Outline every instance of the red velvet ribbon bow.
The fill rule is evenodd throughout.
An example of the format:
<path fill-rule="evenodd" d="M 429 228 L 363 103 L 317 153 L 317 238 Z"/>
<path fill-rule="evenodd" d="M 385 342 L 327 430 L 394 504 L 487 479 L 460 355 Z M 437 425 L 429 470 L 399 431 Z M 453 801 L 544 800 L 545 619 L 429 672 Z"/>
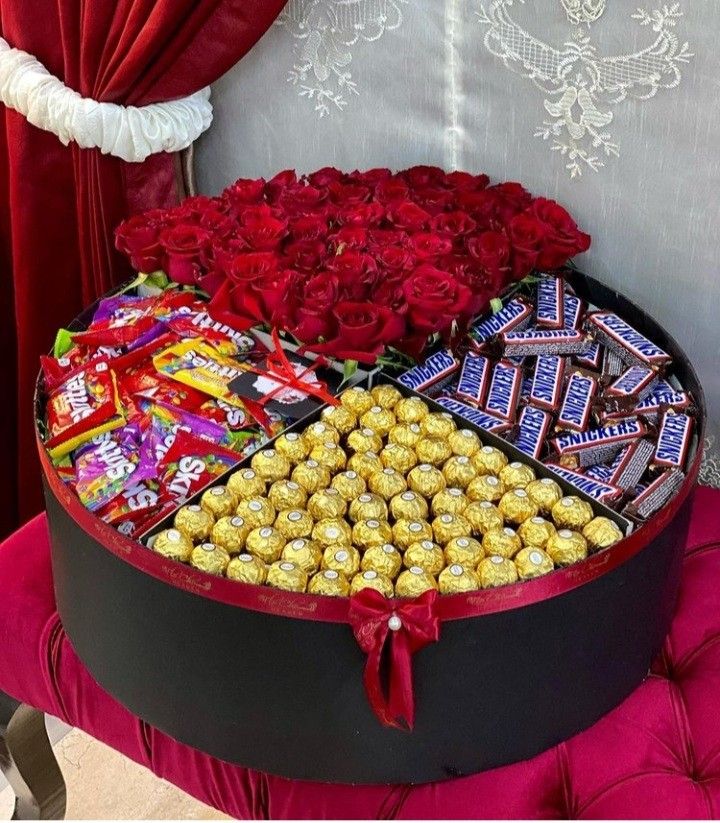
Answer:
<path fill-rule="evenodd" d="M 432 642 L 438 642 L 440 631 L 440 622 L 436 612 L 437 591 L 432 590 L 411 601 L 398 604 L 388 600 L 376 590 L 365 588 L 351 598 L 349 620 L 358 643 L 367 656 L 364 677 L 365 690 L 372 709 L 384 725 L 396 728 L 412 730 L 414 723 L 414 695 L 412 677 L 412 655 Z M 389 643 L 389 663 L 387 695 L 384 691 L 381 676 L 381 661 L 387 643 Z"/>

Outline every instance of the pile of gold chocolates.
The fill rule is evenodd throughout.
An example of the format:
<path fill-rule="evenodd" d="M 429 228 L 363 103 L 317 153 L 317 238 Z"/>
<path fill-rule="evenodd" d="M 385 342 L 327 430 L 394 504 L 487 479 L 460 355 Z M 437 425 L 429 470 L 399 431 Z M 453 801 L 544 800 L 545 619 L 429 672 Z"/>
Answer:
<path fill-rule="evenodd" d="M 266 449 L 255 453 L 248 466 L 231 475 L 226 484 L 205 490 L 198 505 L 185 505 L 176 512 L 173 527 L 155 535 L 151 548 L 167 557 L 242 582 L 319 595 L 347 596 L 370 587 L 389 597 L 415 597 L 432 588 L 448 595 L 532 579 L 576 562 L 619 541 L 624 536 L 614 521 L 595 515 L 592 505 L 576 496 L 565 496 L 554 479 L 538 478 L 530 465 L 509 461 L 503 452 L 483 442 L 475 431 L 458 428 L 451 414 L 431 411 L 421 398 L 404 396 L 394 385 L 379 385 L 370 390 L 355 386 L 342 392 L 338 406 L 330 406 L 302 432 L 283 433 Z"/>

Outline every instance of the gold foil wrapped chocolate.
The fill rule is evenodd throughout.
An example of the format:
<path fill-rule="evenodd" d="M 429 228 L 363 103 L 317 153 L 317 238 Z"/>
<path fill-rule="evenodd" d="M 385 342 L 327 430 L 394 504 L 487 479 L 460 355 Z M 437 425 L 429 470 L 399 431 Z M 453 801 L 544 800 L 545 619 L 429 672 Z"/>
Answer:
<path fill-rule="evenodd" d="M 394 593 L 394 588 L 391 579 L 379 572 L 373 569 L 368 569 L 355 575 L 352 579 L 350 587 L 350 594 L 351 596 L 366 588 L 370 588 L 379 592 L 387 598 L 392 598 Z"/>
<path fill-rule="evenodd" d="M 488 474 L 486 475 L 479 475 L 470 482 L 466 489 L 466 494 L 470 501 L 480 501 L 485 500 L 496 504 L 502 497 L 506 490 L 505 486 L 501 479 L 493 475 Z"/>
<path fill-rule="evenodd" d="M 580 530 L 590 522 L 594 518 L 594 513 L 590 504 L 576 496 L 571 495 L 562 498 L 553 506 L 551 514 L 554 522 L 558 528 Z"/>
<path fill-rule="evenodd" d="M 392 528 L 386 520 L 370 519 L 357 521 L 353 527 L 352 532 L 352 543 L 357 547 L 366 549 L 375 545 L 382 545 L 388 543 L 392 540 L 393 534 Z"/>
<path fill-rule="evenodd" d="M 396 547 L 391 544 L 387 543 L 380 546 L 376 545 L 369 548 L 363 553 L 361 560 L 361 568 L 363 571 L 372 570 L 381 574 L 392 580 L 396 577 L 402 566 L 402 557 Z"/>
<path fill-rule="evenodd" d="M 481 588 L 490 588 L 502 586 L 517 582 L 518 578 L 518 574 L 517 569 L 513 561 L 505 557 L 494 555 L 483 559 L 479 564 L 477 568 L 477 572 L 480 582 Z"/>
<path fill-rule="evenodd" d="M 331 476 L 330 472 L 325 466 L 321 466 L 317 461 L 310 459 L 298 464 L 292 472 L 291 479 L 302 487 L 310 494 L 315 492 L 330 485 Z"/>
<path fill-rule="evenodd" d="M 454 563 L 441 571 L 438 580 L 439 590 L 441 594 L 455 594 L 478 590 L 480 587 L 480 581 L 476 572 L 472 569 L 460 564 Z"/>
<path fill-rule="evenodd" d="M 271 483 L 289 476 L 291 469 L 291 464 L 287 457 L 284 456 L 274 449 L 270 448 L 255 453 L 251 460 L 251 467 L 257 474 L 267 482 Z"/>
<path fill-rule="evenodd" d="M 448 435 L 448 442 L 454 455 L 459 456 L 473 457 L 480 449 L 482 444 L 479 437 L 474 431 L 467 429 L 459 429 Z"/>
<path fill-rule="evenodd" d="M 536 479 L 534 470 L 528 465 L 517 461 L 513 461 L 503 468 L 499 473 L 499 477 L 508 491 L 517 488 L 524 488 L 531 482 Z"/>
<path fill-rule="evenodd" d="M 588 545 L 586 539 L 579 532 L 568 529 L 560 529 L 548 539 L 545 550 L 557 566 L 568 566 L 586 558 L 588 554 Z"/>
<path fill-rule="evenodd" d="M 537 506 L 524 489 L 517 488 L 505 493 L 498 503 L 498 509 L 505 519 L 512 524 L 518 525 L 528 519 L 536 516 L 539 510 Z"/>
<path fill-rule="evenodd" d="M 268 499 L 264 498 L 254 498 L 246 500 L 241 500 L 238 505 L 235 513 L 242 518 L 247 526 L 252 529 L 264 526 L 270 526 L 274 524 L 277 514 L 275 509 Z"/>
<path fill-rule="evenodd" d="M 339 405 L 337 406 L 329 406 L 322 411 L 321 416 L 322 421 L 336 429 L 342 435 L 346 435 L 354 429 L 357 425 L 357 416 L 349 409 L 345 406 Z"/>
<path fill-rule="evenodd" d="M 392 410 L 398 402 L 402 400 L 402 395 L 397 388 L 389 384 L 381 384 L 373 387 L 370 391 L 374 403 L 384 409 Z"/>
<path fill-rule="evenodd" d="M 305 592 L 308 580 L 307 574 L 299 567 L 291 561 L 280 560 L 273 563 L 270 567 L 267 574 L 267 585 L 279 589 L 296 592 Z"/>
<path fill-rule="evenodd" d="M 209 536 L 215 521 L 211 514 L 198 505 L 187 505 L 182 507 L 176 512 L 173 523 L 174 527 L 186 535 L 189 539 L 195 543 L 206 540 Z"/>
<path fill-rule="evenodd" d="M 246 468 L 235 472 L 229 478 L 227 482 L 227 487 L 235 496 L 239 500 L 265 496 L 266 491 L 266 483 L 252 468 Z"/>
<path fill-rule="evenodd" d="M 390 431 L 396 423 L 396 418 L 392 411 L 383 408 L 377 405 L 374 405 L 360 417 L 360 424 L 375 431 L 379 436 L 384 437 L 388 435 Z"/>
<path fill-rule="evenodd" d="M 482 545 L 484 551 L 487 556 L 499 556 L 507 558 L 512 558 L 522 547 L 521 539 L 513 529 L 509 527 L 489 531 L 483 536 Z"/>
<path fill-rule="evenodd" d="M 204 572 L 218 576 L 224 575 L 231 559 L 229 554 L 225 549 L 209 542 L 205 542 L 194 548 L 190 557 L 190 564 L 194 567 Z"/>
<path fill-rule="evenodd" d="M 407 482 L 404 475 L 392 468 L 386 468 L 381 471 L 372 475 L 368 479 L 368 487 L 370 491 L 388 501 L 393 497 L 401 493 L 407 489 Z"/>
<path fill-rule="evenodd" d="M 152 546 L 153 551 L 169 559 L 180 562 L 188 562 L 193 551 L 194 547 L 192 542 L 189 537 L 177 529 L 172 528 L 161 532 L 156 535 Z"/>
<path fill-rule="evenodd" d="M 417 464 L 418 460 L 416 453 L 413 449 L 398 444 L 390 443 L 379 454 L 381 461 L 385 468 L 391 468 L 405 475 Z"/>
<path fill-rule="evenodd" d="M 274 442 L 274 446 L 275 450 L 289 460 L 291 463 L 296 464 L 306 459 L 309 453 L 310 446 L 300 434 L 296 432 L 290 432 L 280 435 Z"/>
<path fill-rule="evenodd" d="M 394 519 L 426 520 L 429 513 L 429 508 L 426 499 L 416 492 L 407 490 L 395 496 L 390 500 L 390 512 Z"/>
<path fill-rule="evenodd" d="M 322 550 L 316 542 L 306 538 L 296 538 L 286 544 L 282 551 L 281 559 L 293 562 L 309 574 L 316 572 L 320 566 L 322 558 Z"/>
<path fill-rule="evenodd" d="M 407 424 L 399 423 L 392 428 L 388 436 L 389 443 L 398 445 L 413 449 L 423 436 L 420 426 L 416 423 Z"/>
<path fill-rule="evenodd" d="M 321 420 L 309 425 L 303 432 L 303 438 L 307 444 L 311 449 L 316 446 L 331 442 L 337 445 L 340 443 L 340 434 L 337 429 Z"/>
<path fill-rule="evenodd" d="M 307 504 L 307 512 L 316 520 L 344 517 L 347 510 L 347 502 L 337 488 L 332 487 L 320 490 L 312 495 Z"/>
<path fill-rule="evenodd" d="M 498 449 L 489 445 L 485 445 L 472 455 L 473 462 L 474 466 L 479 474 L 489 474 L 498 476 L 504 467 L 508 464 L 508 460 L 504 453 Z"/>
<path fill-rule="evenodd" d="M 402 398 L 398 401 L 393 410 L 398 421 L 403 424 L 415 424 L 420 423 L 429 412 L 427 404 L 419 398 L 415 397 Z"/>
<path fill-rule="evenodd" d="M 344 469 L 347 461 L 347 456 L 341 447 L 333 442 L 330 441 L 325 443 L 314 445 L 310 453 L 310 459 L 317 461 L 322 466 L 326 467 L 332 475 Z"/>
<path fill-rule="evenodd" d="M 348 511 L 349 518 L 354 522 L 361 520 L 369 519 L 388 520 L 388 508 L 386 502 L 378 495 L 366 491 L 350 503 Z"/>
<path fill-rule="evenodd" d="M 612 521 L 605 517 L 599 516 L 593 518 L 589 523 L 584 526 L 582 533 L 586 540 L 591 551 L 599 551 L 608 548 L 623 539 L 623 534 L 619 527 Z"/>
<path fill-rule="evenodd" d="M 415 598 L 430 590 L 437 590 L 438 586 L 435 578 L 420 567 L 414 566 L 402 572 L 397 579 L 395 583 L 395 593 L 398 598 Z"/>
<path fill-rule="evenodd" d="M 381 471 L 383 467 L 378 455 L 374 451 L 357 452 L 350 457 L 347 464 L 347 468 L 355 472 L 367 482 L 371 476 Z"/>
<path fill-rule="evenodd" d="M 470 502 L 468 498 L 460 488 L 453 487 L 444 489 L 436 494 L 432 499 L 431 510 L 434 517 L 444 514 L 462 514 Z"/>
<path fill-rule="evenodd" d="M 463 512 L 463 515 L 471 525 L 473 534 L 482 535 L 494 529 L 502 528 L 504 524 L 504 520 L 497 507 L 494 503 L 486 500 L 474 501 L 470 503 Z"/>
<path fill-rule="evenodd" d="M 316 541 L 321 547 L 347 545 L 351 543 L 352 532 L 351 528 L 345 520 L 337 518 L 331 518 L 318 521 L 315 525 L 312 531 L 312 539 Z"/>
<path fill-rule="evenodd" d="M 307 505 L 308 496 L 306 490 L 299 484 L 292 480 L 282 479 L 273 483 L 267 493 L 267 498 L 278 511 L 285 509 L 296 508 L 303 508 Z"/>
<path fill-rule="evenodd" d="M 517 532 L 524 546 L 535 546 L 544 549 L 549 539 L 556 531 L 555 527 L 551 522 L 544 518 L 539 516 L 534 516 L 524 521 L 518 528 Z"/>
<path fill-rule="evenodd" d="M 339 597 L 349 595 L 350 585 L 346 576 L 341 572 L 334 569 L 325 569 L 314 574 L 309 582 L 307 590 L 310 594 Z"/>
<path fill-rule="evenodd" d="M 348 435 L 347 440 L 348 447 L 354 452 L 365 452 L 370 451 L 379 454 L 383 446 L 383 441 L 380 435 L 372 429 L 367 428 L 357 429 L 353 431 Z"/>
<path fill-rule="evenodd" d="M 226 576 L 230 579 L 248 584 L 261 585 L 266 581 L 267 573 L 267 567 L 265 563 L 258 558 L 247 553 L 243 553 L 231 559 L 226 570 Z"/>
<path fill-rule="evenodd" d="M 411 520 L 399 519 L 393 526 L 393 544 L 403 552 L 411 545 L 416 542 L 433 539 L 433 533 L 431 525 L 427 521 L 421 520 Z"/>
<path fill-rule="evenodd" d="M 225 486 L 214 486 L 203 493 L 200 500 L 201 507 L 217 520 L 234 512 L 238 502 L 236 495 Z"/>
<path fill-rule="evenodd" d="M 255 526 L 248 524 L 242 516 L 236 515 L 224 517 L 217 521 L 214 525 L 211 531 L 211 542 L 223 548 L 231 555 L 237 554 L 243 551 L 247 536 Z"/>
<path fill-rule="evenodd" d="M 514 560 L 518 573 L 519 580 L 528 580 L 550 573 L 554 568 L 553 561 L 544 550 L 538 547 L 529 546 L 520 550 L 515 557 Z"/>
<path fill-rule="evenodd" d="M 431 412 L 423 417 L 420 423 L 422 431 L 427 437 L 447 440 L 452 433 L 456 431 L 457 427 L 451 415 L 446 412 Z"/>
<path fill-rule="evenodd" d="M 357 417 L 368 411 L 375 403 L 369 391 L 358 386 L 354 386 L 343 391 L 339 398 L 342 405 L 351 411 Z"/>
<path fill-rule="evenodd" d="M 529 483 L 525 489 L 530 497 L 538 506 L 540 512 L 545 515 L 549 514 L 556 503 L 564 496 L 561 488 L 555 481 L 550 478 L 539 478 Z"/>
<path fill-rule="evenodd" d="M 309 537 L 312 531 L 314 524 L 313 519 L 308 512 L 301 509 L 287 509 L 279 512 L 275 522 L 275 527 L 288 541 L 294 538 Z"/>
<path fill-rule="evenodd" d="M 340 546 L 337 545 L 333 546 L 328 546 L 324 551 L 321 565 L 323 569 L 331 569 L 343 573 L 347 578 L 351 578 L 359 571 L 360 565 L 360 555 L 358 551 L 355 547 L 348 545 Z"/>
<path fill-rule="evenodd" d="M 367 487 L 366 481 L 354 471 L 349 470 L 336 475 L 332 480 L 331 487 L 339 492 L 343 499 L 348 503 L 358 497 L 366 491 Z"/>
<path fill-rule="evenodd" d="M 447 440 L 439 437 L 432 437 L 428 436 L 423 438 L 416 444 L 415 449 L 418 459 L 423 463 L 427 463 L 436 466 L 440 466 L 453 455 Z"/>
<path fill-rule="evenodd" d="M 451 539 L 445 547 L 444 552 L 445 559 L 447 564 L 459 564 L 466 567 L 475 569 L 485 555 L 481 542 L 472 537 L 463 536 Z"/>
<path fill-rule="evenodd" d="M 472 534 L 472 528 L 468 520 L 461 514 L 456 514 L 446 513 L 440 515 L 433 520 L 432 525 L 432 529 L 435 541 L 443 547 L 453 539 L 458 537 L 469 536 Z"/>
<path fill-rule="evenodd" d="M 477 472 L 470 458 L 465 455 L 456 455 L 449 458 L 442 466 L 442 471 L 448 485 L 454 487 L 465 489 L 473 479 L 477 476 Z"/>
<path fill-rule="evenodd" d="M 427 463 L 419 465 L 412 469 L 408 475 L 408 485 L 410 489 L 422 495 L 427 498 L 431 498 L 440 491 L 446 487 L 446 482 L 444 476 L 440 470 L 430 464 Z"/>
<path fill-rule="evenodd" d="M 279 559 L 286 542 L 286 537 L 278 530 L 270 526 L 264 526 L 252 530 L 248 535 L 246 541 L 246 550 L 250 553 L 260 558 L 264 562 L 269 564 Z"/>
<path fill-rule="evenodd" d="M 423 540 L 411 544 L 404 553 L 403 558 L 403 564 L 409 568 L 415 566 L 422 568 L 430 574 L 436 576 L 441 572 L 445 565 L 445 557 L 443 551 L 437 544 L 430 540 Z"/>

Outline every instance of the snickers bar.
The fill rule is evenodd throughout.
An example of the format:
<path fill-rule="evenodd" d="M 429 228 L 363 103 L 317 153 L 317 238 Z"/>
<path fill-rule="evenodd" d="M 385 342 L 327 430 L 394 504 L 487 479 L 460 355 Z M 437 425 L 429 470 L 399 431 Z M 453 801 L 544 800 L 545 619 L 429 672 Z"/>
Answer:
<path fill-rule="evenodd" d="M 596 339 L 604 343 L 612 350 L 629 366 L 636 363 L 650 366 L 662 366 L 671 363 L 671 357 L 662 349 L 633 328 L 613 312 L 595 312 L 589 315 L 588 320 L 595 333 Z"/>
<path fill-rule="evenodd" d="M 543 450 L 552 419 L 550 414 L 544 410 L 535 408 L 531 406 L 526 406 L 521 413 L 519 420 L 519 433 L 515 442 L 516 447 L 533 458 L 538 459 Z"/>
<path fill-rule="evenodd" d="M 443 349 L 429 356 L 423 364 L 416 366 L 402 374 L 397 378 L 400 383 L 410 389 L 419 392 L 448 379 L 459 367 L 459 360 L 447 349 Z"/>
<path fill-rule="evenodd" d="M 532 308 L 523 300 L 516 298 L 511 301 L 497 313 L 473 325 L 469 331 L 470 341 L 474 348 L 480 349 L 488 343 L 493 336 L 514 330 L 520 330 L 529 324 L 532 314 Z"/>
<path fill-rule="evenodd" d="M 668 411 L 664 416 L 659 432 L 655 452 L 651 462 L 654 467 L 684 469 L 691 441 L 693 425 L 693 420 L 689 415 Z"/>
<path fill-rule="evenodd" d="M 482 355 L 469 352 L 465 356 L 456 389 L 457 397 L 479 406 L 483 404 L 487 393 L 490 376 L 490 361 Z"/>
<path fill-rule="evenodd" d="M 574 361 L 578 366 L 592 370 L 599 371 L 601 367 L 603 356 L 603 348 L 598 342 L 593 342 L 586 352 L 575 356 Z"/>
<path fill-rule="evenodd" d="M 651 393 L 658 379 L 657 371 L 642 365 L 633 365 L 628 368 L 606 388 L 606 394 L 613 397 L 626 398 L 636 398 L 638 402 Z"/>
<path fill-rule="evenodd" d="M 538 356 L 533 377 L 529 400 L 534 405 L 552 411 L 557 410 L 561 396 L 565 364 L 564 358 L 557 356 Z"/>
<path fill-rule="evenodd" d="M 617 500 L 622 496 L 621 490 L 607 483 L 595 479 L 591 477 L 555 464 L 549 463 L 546 467 L 557 475 L 571 484 L 575 487 L 597 501 L 608 505 Z"/>
<path fill-rule="evenodd" d="M 610 466 L 610 476 L 607 482 L 625 491 L 635 487 L 642 477 L 647 469 L 655 447 L 651 440 L 644 438 L 631 444 L 619 454 Z"/>
<path fill-rule="evenodd" d="M 522 370 L 518 367 L 506 362 L 500 361 L 494 367 L 491 381 L 485 406 L 485 410 L 491 414 L 510 422 L 514 421 L 517 411 L 518 402 L 522 383 Z"/>
<path fill-rule="evenodd" d="M 575 296 L 567 293 L 564 296 L 564 302 L 563 325 L 566 328 L 576 329 L 579 328 L 583 313 L 583 304 L 581 300 Z"/>
<path fill-rule="evenodd" d="M 558 355 L 577 354 L 586 352 L 592 344 L 592 340 L 581 330 L 571 329 L 552 330 L 548 329 L 534 329 L 527 331 L 516 331 L 504 333 L 500 336 L 506 356 L 529 355 Z"/>
<path fill-rule="evenodd" d="M 496 433 L 506 431 L 511 427 L 509 422 L 494 415 L 475 408 L 459 401 L 454 398 L 446 396 L 441 396 L 436 400 L 437 404 L 452 413 L 456 414 L 468 422 L 475 425 L 484 430 Z"/>
<path fill-rule="evenodd" d="M 647 427 L 639 419 L 630 418 L 609 426 L 588 430 L 584 432 L 575 432 L 559 436 L 551 441 L 553 447 L 559 456 L 565 456 L 572 455 L 577 457 L 579 465 L 583 467 L 606 461 L 614 456 L 618 450 L 629 443 L 637 440 L 647 433 Z"/>
<path fill-rule="evenodd" d="M 683 483 L 684 473 L 678 469 L 667 469 L 652 482 L 630 503 L 625 508 L 624 513 L 640 519 L 647 519 L 662 508 Z"/>
<path fill-rule="evenodd" d="M 577 372 L 572 374 L 568 382 L 562 406 L 559 413 L 556 425 L 558 429 L 568 429 L 580 432 L 585 431 L 588 427 L 593 399 L 596 393 L 598 384 L 595 378 Z"/>
<path fill-rule="evenodd" d="M 564 286 L 562 278 L 549 276 L 541 278 L 537 285 L 536 304 L 536 315 L 535 322 L 538 327 L 550 329 L 559 329 L 564 327 Z"/>

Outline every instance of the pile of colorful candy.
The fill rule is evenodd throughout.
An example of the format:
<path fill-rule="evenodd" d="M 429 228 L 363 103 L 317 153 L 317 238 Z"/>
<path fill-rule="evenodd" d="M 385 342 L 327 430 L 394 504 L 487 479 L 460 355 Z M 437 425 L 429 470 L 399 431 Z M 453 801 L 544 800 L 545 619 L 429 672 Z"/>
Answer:
<path fill-rule="evenodd" d="M 510 461 L 499 449 L 483 444 L 475 430 L 458 429 L 451 414 L 431 411 L 419 397 L 406 397 L 393 385 L 379 385 L 369 391 L 355 386 L 340 394 L 340 405 L 325 407 L 318 420 L 301 431 L 281 434 L 268 449 L 256 452 L 248 466 L 231 475 L 225 485 L 215 485 L 203 493 L 198 503 L 179 508 L 171 526 L 154 535 L 149 542 L 155 552 L 211 573 L 250 583 L 315 594 L 345 596 L 370 587 L 389 597 L 415 597 L 432 588 L 449 595 L 531 579 L 576 562 L 619 541 L 624 536 L 616 523 L 595 513 L 591 504 L 576 496 L 565 496 L 555 480 L 537 477 L 531 465 Z"/>
<path fill-rule="evenodd" d="M 595 499 L 641 521 L 656 513 L 681 486 L 693 435 L 692 399 L 671 374 L 673 358 L 616 314 L 584 305 L 561 276 L 544 276 L 538 281 L 534 304 L 520 295 L 508 300 L 499 312 L 472 324 L 463 358 L 446 349 L 434 353 L 425 363 L 402 374 L 398 380 L 407 387 L 434 397 L 440 405 L 486 430 L 505 437 L 525 453 L 546 463 L 554 472 Z"/>

